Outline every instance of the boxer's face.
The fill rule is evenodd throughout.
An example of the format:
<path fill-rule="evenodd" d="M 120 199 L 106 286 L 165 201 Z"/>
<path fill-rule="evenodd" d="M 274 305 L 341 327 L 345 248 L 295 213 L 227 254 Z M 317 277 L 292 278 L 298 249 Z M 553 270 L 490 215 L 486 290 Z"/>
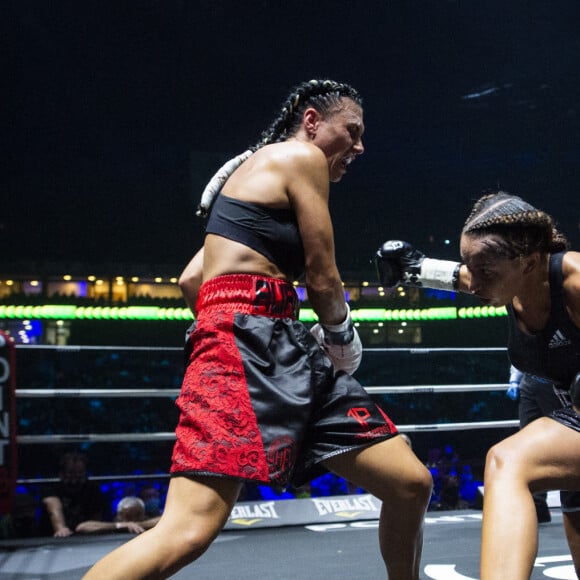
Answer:
<path fill-rule="evenodd" d="M 519 257 L 513 258 L 507 257 L 498 249 L 502 247 L 501 240 L 498 235 L 476 236 L 462 234 L 460 246 L 462 261 L 467 266 L 470 276 L 468 290 L 478 297 L 485 305 L 502 306 L 511 302 L 516 295 L 521 291 L 524 280 L 523 272 L 524 262 Z"/>
<path fill-rule="evenodd" d="M 364 147 L 362 143 L 362 136 L 364 132 L 363 113 L 361 107 L 349 98 L 342 98 L 340 107 L 335 111 L 328 114 L 325 118 L 321 118 L 318 125 L 313 143 L 322 149 L 328 160 L 330 182 L 338 182 L 346 172 L 349 165 L 356 157 L 364 152 Z"/>

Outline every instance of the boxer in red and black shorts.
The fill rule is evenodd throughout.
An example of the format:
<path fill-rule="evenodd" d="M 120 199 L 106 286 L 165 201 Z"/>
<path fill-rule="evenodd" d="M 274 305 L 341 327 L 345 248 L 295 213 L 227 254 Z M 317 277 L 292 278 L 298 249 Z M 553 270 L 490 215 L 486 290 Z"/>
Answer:
<path fill-rule="evenodd" d="M 298 298 L 292 285 L 281 280 L 250 275 L 229 275 L 212 279 L 202 286 L 197 303 L 197 324 L 190 338 L 193 348 L 180 396 L 177 401 L 181 412 L 171 471 L 173 475 L 209 474 L 285 487 L 291 482 L 298 487 L 325 471 L 321 462 L 334 455 L 396 435 L 396 427 L 354 378 L 342 371 L 335 376 L 333 365 L 311 333 L 297 318 Z"/>
<path fill-rule="evenodd" d="M 209 214 L 203 247 L 193 258 L 180 277 L 180 286 L 196 319 L 187 342 L 188 363 L 178 403 L 180 415 L 165 509 L 158 524 L 98 562 L 85 579 L 125 580 L 168 577 L 204 553 L 228 519 L 244 482 L 264 483 L 279 488 L 302 484 L 328 470 L 375 495 L 382 505 L 378 531 L 382 557 L 390 580 L 419 580 L 424 515 L 431 495 L 432 477 L 383 411 L 376 406 L 353 376 L 362 358 L 362 343 L 353 323 L 336 263 L 333 227 L 329 209 L 329 183 L 339 181 L 362 151 L 363 115 L 360 97 L 353 88 L 340 82 L 315 80 L 297 85 L 281 108 L 280 113 L 255 146 L 225 164 L 210 181 L 202 195 L 199 215 Z M 309 303 L 319 319 L 309 331 L 298 319 L 298 300 L 292 283 L 303 276 Z"/>

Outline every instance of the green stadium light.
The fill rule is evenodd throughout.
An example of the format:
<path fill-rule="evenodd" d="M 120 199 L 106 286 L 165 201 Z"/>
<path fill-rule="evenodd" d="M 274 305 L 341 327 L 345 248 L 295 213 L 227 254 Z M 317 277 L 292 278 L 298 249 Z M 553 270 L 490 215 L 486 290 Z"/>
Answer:
<path fill-rule="evenodd" d="M 353 321 L 357 322 L 361 322 L 372 321 L 376 320 L 378 316 L 382 316 L 382 320 L 384 320 L 384 316 L 385 310 L 377 309 L 366 308 L 364 309 L 360 309 L 352 310 L 351 313 Z"/>
<path fill-rule="evenodd" d="M 48 319 L 71 320 L 121 320 L 168 321 L 189 321 L 194 318 L 189 308 L 171 308 L 152 306 L 131 306 L 125 307 L 58 305 L 33 306 L 29 305 L 0 305 L 0 319 Z M 507 315 L 506 307 L 481 306 L 483 307 L 449 307 L 418 309 L 396 309 L 364 308 L 350 310 L 354 322 L 415 321 L 427 321 L 465 319 L 484 319 Z M 312 308 L 301 308 L 299 317 L 302 322 L 312 323 L 319 319 Z"/>
<path fill-rule="evenodd" d="M 301 308 L 300 311 L 299 315 L 299 319 L 303 322 L 317 322 L 318 318 L 316 314 L 313 309 L 309 308 Z"/>
<path fill-rule="evenodd" d="M 476 307 L 460 308 L 458 312 L 458 316 L 462 319 L 485 318 L 503 316 L 507 316 L 507 311 L 505 306 L 500 307 L 486 306 L 481 307 Z"/>

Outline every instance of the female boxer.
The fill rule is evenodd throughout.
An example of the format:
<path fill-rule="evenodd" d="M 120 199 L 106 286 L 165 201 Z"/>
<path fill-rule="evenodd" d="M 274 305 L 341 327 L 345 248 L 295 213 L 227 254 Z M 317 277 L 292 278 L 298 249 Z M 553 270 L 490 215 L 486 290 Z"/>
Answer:
<path fill-rule="evenodd" d="M 482 196 L 475 204 L 462 230 L 460 247 L 463 264 L 428 258 L 403 241 L 387 241 L 379 250 L 377 263 L 382 281 L 389 286 L 401 280 L 413 285 L 461 290 L 475 295 L 485 304 L 495 306 L 507 305 L 509 329 L 508 353 L 512 364 L 520 370 L 551 382 L 561 391 L 569 392 L 571 403 L 553 411 L 549 417 L 541 417 L 491 448 L 486 458 L 481 558 L 481 580 L 522 580 L 530 578 L 538 546 L 537 518 L 532 493 L 549 490 L 579 490 L 580 483 L 580 253 L 568 250 L 568 242 L 556 228 L 552 217 L 516 196 L 503 192 Z M 563 504 L 565 529 L 577 574 L 580 578 L 580 510 L 577 501 L 569 505 Z"/>
<path fill-rule="evenodd" d="M 225 165 L 210 182 L 202 197 L 199 214 L 209 213 L 204 246 L 182 274 L 181 283 L 188 304 L 195 308 L 196 322 L 189 339 L 191 353 L 178 404 L 180 412 L 167 501 L 161 520 L 155 527 L 105 557 L 88 572 L 85 580 L 165 578 L 202 555 L 224 526 L 245 481 L 283 487 L 290 483 L 298 486 L 329 469 L 378 497 L 382 502 L 379 541 L 390 580 L 418 580 L 423 520 L 433 484 L 429 473 L 402 438 L 386 414 L 374 404 L 352 375 L 360 362 L 362 346 L 351 320 L 334 254 L 333 229 L 328 207 L 329 183 L 339 181 L 362 150 L 363 116 L 359 94 L 350 86 L 332 81 L 311 81 L 299 85 L 290 93 L 278 116 L 257 145 Z M 312 334 L 297 319 L 299 302 L 291 282 L 303 272 L 310 301 L 320 320 Z"/>
<path fill-rule="evenodd" d="M 487 455 L 484 482 L 485 494 L 482 531 L 481 580 L 505 578 L 520 580 L 530 578 L 538 548 L 537 519 L 531 492 L 555 489 L 572 490 L 580 488 L 580 253 L 567 251 L 568 243 L 555 228 L 552 217 L 514 196 L 501 193 L 494 196 L 486 196 L 476 203 L 463 229 L 461 240 L 461 255 L 467 271 L 463 285 L 487 304 L 508 306 L 510 330 L 508 349 L 511 362 L 520 370 L 551 381 L 559 388 L 570 391 L 573 405 L 555 410 L 550 416 L 537 419 L 517 433 L 491 448 Z M 563 511 L 566 534 L 578 574 L 580 570 L 580 511 L 568 511 L 564 504 Z"/>

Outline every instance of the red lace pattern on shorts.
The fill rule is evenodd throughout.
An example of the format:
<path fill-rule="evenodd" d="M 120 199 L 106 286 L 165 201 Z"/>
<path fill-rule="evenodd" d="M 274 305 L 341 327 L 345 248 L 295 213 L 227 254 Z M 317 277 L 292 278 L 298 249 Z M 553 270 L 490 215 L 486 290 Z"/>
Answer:
<path fill-rule="evenodd" d="M 234 314 L 214 312 L 211 317 L 200 319 L 195 332 L 193 358 L 186 372 L 180 395 L 177 400 L 181 413 L 176 431 L 177 439 L 173 452 L 171 472 L 209 472 L 239 478 L 244 478 L 269 483 L 268 467 L 260 433 L 247 389 L 243 365 L 231 331 Z"/>

